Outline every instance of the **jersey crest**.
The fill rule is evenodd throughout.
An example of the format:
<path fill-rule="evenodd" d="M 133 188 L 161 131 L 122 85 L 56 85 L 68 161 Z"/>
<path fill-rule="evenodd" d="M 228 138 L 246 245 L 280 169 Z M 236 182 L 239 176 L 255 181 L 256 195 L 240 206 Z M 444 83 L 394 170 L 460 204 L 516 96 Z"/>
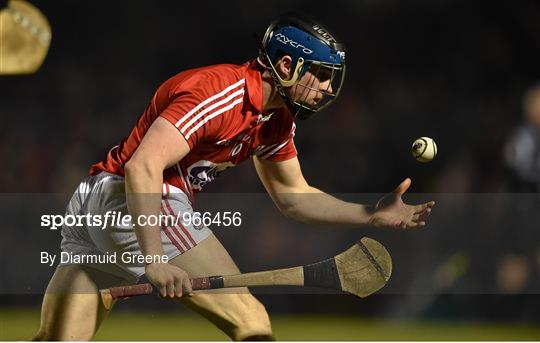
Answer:
<path fill-rule="evenodd" d="M 192 188 L 200 191 L 207 183 L 211 182 L 225 170 L 229 168 L 234 167 L 236 165 L 228 161 L 220 163 L 215 163 L 211 161 L 205 160 L 201 160 L 188 167 L 188 179 L 190 184 Z"/>

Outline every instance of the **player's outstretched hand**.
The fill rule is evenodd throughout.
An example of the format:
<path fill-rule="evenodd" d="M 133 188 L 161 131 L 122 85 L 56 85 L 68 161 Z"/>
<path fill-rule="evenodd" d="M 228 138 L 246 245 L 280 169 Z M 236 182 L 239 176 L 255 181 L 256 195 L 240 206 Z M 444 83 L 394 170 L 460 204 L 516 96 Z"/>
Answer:
<path fill-rule="evenodd" d="M 411 179 L 407 178 L 392 192 L 386 195 L 379 200 L 373 209 L 369 223 L 377 227 L 405 228 L 418 228 L 426 226 L 426 220 L 436 202 L 432 201 L 422 204 L 414 205 L 405 204 L 402 199 L 402 195 L 407 191 L 411 184 Z"/>
<path fill-rule="evenodd" d="M 151 283 L 157 288 L 161 297 L 180 298 L 183 296 L 192 294 L 192 286 L 188 274 L 182 269 L 169 263 L 152 263 L 147 265 L 146 266 L 146 276 Z"/>

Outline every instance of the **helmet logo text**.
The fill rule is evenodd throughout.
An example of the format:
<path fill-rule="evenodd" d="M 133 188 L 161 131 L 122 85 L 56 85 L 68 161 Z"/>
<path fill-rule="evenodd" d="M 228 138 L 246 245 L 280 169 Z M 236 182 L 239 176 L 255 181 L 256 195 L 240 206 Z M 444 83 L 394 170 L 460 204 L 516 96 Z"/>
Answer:
<path fill-rule="evenodd" d="M 336 42 L 336 40 L 326 31 L 321 27 L 319 25 L 315 25 L 314 27 L 313 25 L 313 29 L 324 38 L 331 42 Z"/>
<path fill-rule="evenodd" d="M 276 39 L 276 40 L 286 45 L 288 44 L 295 48 L 297 48 L 302 49 L 303 53 L 308 54 L 310 54 L 314 51 L 296 42 L 291 39 L 280 33 L 279 33 L 275 35 Z"/>

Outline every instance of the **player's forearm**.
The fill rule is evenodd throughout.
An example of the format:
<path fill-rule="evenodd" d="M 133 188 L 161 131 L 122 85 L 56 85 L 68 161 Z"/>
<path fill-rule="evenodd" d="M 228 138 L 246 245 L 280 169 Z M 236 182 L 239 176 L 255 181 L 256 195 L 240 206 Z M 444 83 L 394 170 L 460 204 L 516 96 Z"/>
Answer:
<path fill-rule="evenodd" d="M 291 194 L 287 195 L 287 206 L 281 211 L 288 217 L 300 221 L 313 224 L 325 225 L 348 226 L 362 226 L 368 224 L 372 215 L 370 210 L 371 206 L 347 202 L 336 198 L 313 187 L 310 187 L 306 192 Z"/>
<path fill-rule="evenodd" d="M 133 224 L 141 250 L 144 255 L 164 255 L 160 232 L 160 228 L 158 225 L 152 226 L 148 225 L 144 226 L 138 226 L 139 218 L 149 218 L 149 216 L 159 216 L 161 205 L 161 192 L 163 180 L 162 170 L 153 169 L 147 166 L 135 163 L 127 163 L 125 170 L 126 196 L 128 209 L 133 219 Z"/>

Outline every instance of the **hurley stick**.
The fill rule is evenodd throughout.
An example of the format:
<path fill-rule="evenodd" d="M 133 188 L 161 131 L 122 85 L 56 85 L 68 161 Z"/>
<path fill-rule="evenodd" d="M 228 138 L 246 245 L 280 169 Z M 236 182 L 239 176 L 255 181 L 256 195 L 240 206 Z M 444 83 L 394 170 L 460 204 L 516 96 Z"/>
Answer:
<path fill-rule="evenodd" d="M 231 275 L 203 277 L 191 279 L 193 290 L 203 290 L 236 287 L 269 286 L 280 285 L 317 287 L 342 291 L 364 298 L 374 293 L 383 287 L 390 278 L 392 270 L 392 263 L 390 255 L 383 245 L 372 239 L 364 237 L 349 249 L 329 259 L 309 265 L 280 269 Z M 129 286 L 115 287 L 100 291 L 105 307 L 110 310 L 115 299 L 127 298 L 131 296 L 144 295 L 152 293 L 152 286 L 147 283 Z"/>

